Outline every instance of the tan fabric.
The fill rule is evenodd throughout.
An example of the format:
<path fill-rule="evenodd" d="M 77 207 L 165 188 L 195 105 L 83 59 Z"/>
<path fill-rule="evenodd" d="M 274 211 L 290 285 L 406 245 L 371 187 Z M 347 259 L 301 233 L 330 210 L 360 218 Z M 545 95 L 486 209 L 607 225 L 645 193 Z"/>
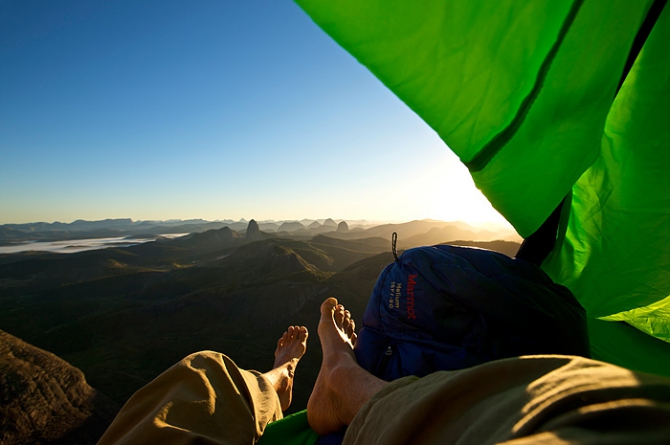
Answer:
<path fill-rule="evenodd" d="M 216 352 L 206 351 L 190 355 L 163 373 L 132 396 L 124 406 L 98 444 L 102 445 L 117 444 L 253 444 L 262 433 L 269 422 L 282 418 L 281 406 L 276 392 L 269 381 L 258 372 L 241 370 L 226 356 Z"/>
<path fill-rule="evenodd" d="M 670 379 L 634 372 L 608 364 L 578 357 L 556 356 L 537 356 L 502 360 L 459 371 L 438 372 L 423 378 L 407 377 L 392 382 L 374 396 L 359 412 L 347 430 L 344 445 L 466 444 L 471 445 L 502 444 L 506 445 L 607 444 L 670 444 Z M 189 356 L 165 372 L 130 398 L 98 444 L 252 444 L 260 437 L 268 423 L 282 417 L 278 396 L 268 380 L 257 372 L 240 370 L 229 358 L 219 353 L 208 351 Z"/>
<path fill-rule="evenodd" d="M 670 379 L 637 373 L 611 365 L 583 358 L 562 356 L 537 356 L 516 358 L 493 362 L 465 370 L 435 373 L 421 379 L 407 377 L 394 381 L 374 396 L 359 412 L 348 429 L 344 441 L 344 445 L 469 444 L 475 445 L 498 444 L 513 445 L 550 444 L 670 444 Z"/>

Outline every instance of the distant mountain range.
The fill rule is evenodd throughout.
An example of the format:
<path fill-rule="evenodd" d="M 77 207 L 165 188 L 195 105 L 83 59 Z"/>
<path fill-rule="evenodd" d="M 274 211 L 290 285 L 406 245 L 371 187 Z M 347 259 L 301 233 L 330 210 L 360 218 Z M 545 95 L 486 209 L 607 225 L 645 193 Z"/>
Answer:
<path fill-rule="evenodd" d="M 320 304 L 327 296 L 337 296 L 360 320 L 373 287 L 382 269 L 393 260 L 389 235 L 396 231 L 400 250 L 426 241 L 432 244 L 444 242 L 493 249 L 513 256 L 520 244 L 512 241 L 474 241 L 458 238 L 485 236 L 462 223 L 423 221 L 363 228 L 348 222 L 349 230 L 338 230 L 338 222 L 294 222 L 281 231 L 263 231 L 264 224 L 251 220 L 239 231 L 228 225 L 174 239 L 163 238 L 126 248 L 112 248 L 69 254 L 29 252 L 0 256 L 0 329 L 42 350 L 21 346 L 20 340 L 11 340 L 30 354 L 42 357 L 48 350 L 83 372 L 89 385 L 111 400 L 119 407 L 137 390 L 179 359 L 195 351 L 209 349 L 227 353 L 242 367 L 265 371 L 272 366 L 275 341 L 289 324 L 302 324 L 315 334 Z M 292 411 L 303 410 L 320 366 L 320 348 L 314 334 L 297 373 Z M 78 410 L 91 416 L 91 431 L 69 430 L 40 443 L 94 443 L 109 417 L 98 415 L 98 405 L 90 404 Z M 6 414 L 18 416 L 36 402 L 28 386 L 13 387 L 11 382 L 0 379 L 0 394 L 8 394 Z M 79 234 L 140 225 L 128 220 L 98 222 L 109 228 L 81 221 L 68 226 L 81 228 Z M 72 381 L 83 394 L 99 394 L 76 379 L 59 378 L 75 372 L 68 366 L 54 360 L 53 375 L 57 381 Z M 0 355 L 0 369 L 12 369 L 12 355 Z M 310 236 L 310 231 L 325 227 L 333 230 Z M 161 228 L 184 227 L 174 221 Z M 45 233 L 54 232 L 54 226 L 46 225 Z M 56 412 L 63 401 L 53 400 Z M 189 225 L 215 224 L 190 221 Z M 31 443 L 29 439 L 6 443 Z"/>
<path fill-rule="evenodd" d="M 4 245 L 30 241 L 54 241 L 88 238 L 154 236 L 173 234 L 196 233 L 220 229 L 225 227 L 244 234 L 248 225 L 247 220 L 235 221 L 230 220 L 216 221 L 206 221 L 201 219 L 156 221 L 134 221 L 130 219 L 108 219 L 96 221 L 79 220 L 69 223 L 56 222 L 52 223 L 39 222 L 35 223 L 0 225 L 0 245 Z M 343 239 L 355 239 L 378 236 L 388 238 L 395 230 L 401 239 L 425 234 L 429 230 L 441 231 L 432 235 L 433 239 L 464 239 L 482 241 L 499 240 L 520 241 L 520 237 L 512 229 L 486 230 L 479 230 L 463 222 L 449 222 L 430 220 L 414 221 L 402 224 L 380 224 L 363 221 L 354 221 L 334 220 L 329 218 L 324 220 L 278 221 L 255 221 L 260 231 L 298 238 L 307 239 L 313 236 L 337 231 L 337 237 Z M 413 244 L 420 240 L 415 240 L 408 243 Z"/>

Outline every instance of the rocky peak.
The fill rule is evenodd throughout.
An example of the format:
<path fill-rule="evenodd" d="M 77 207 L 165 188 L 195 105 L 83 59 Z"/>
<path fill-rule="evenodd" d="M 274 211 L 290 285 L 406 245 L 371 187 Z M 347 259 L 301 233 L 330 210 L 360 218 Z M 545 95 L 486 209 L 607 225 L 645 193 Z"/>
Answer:
<path fill-rule="evenodd" d="M 246 232 L 245 238 L 249 240 L 255 240 L 260 239 L 262 238 L 261 233 L 259 227 L 257 223 L 254 219 L 251 219 L 248 224 Z"/>
<path fill-rule="evenodd" d="M 349 228 L 347 223 L 345 222 L 347 221 L 344 221 L 340 222 L 337 228 L 337 232 L 345 232 L 349 231 Z"/>

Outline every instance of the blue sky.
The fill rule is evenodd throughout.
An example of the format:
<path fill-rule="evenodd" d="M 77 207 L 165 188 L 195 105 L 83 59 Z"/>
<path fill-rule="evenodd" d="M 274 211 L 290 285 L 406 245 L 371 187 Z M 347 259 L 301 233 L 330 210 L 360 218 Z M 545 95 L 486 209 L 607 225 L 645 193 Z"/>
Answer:
<path fill-rule="evenodd" d="M 0 223 L 116 218 L 151 219 L 282 219 L 325 218 L 403 221 L 427 218 L 476 222 L 503 221 L 473 185 L 464 167 L 435 133 L 360 64 L 322 32 L 297 5 L 288 0 L 200 1 L 0 0 Z"/>

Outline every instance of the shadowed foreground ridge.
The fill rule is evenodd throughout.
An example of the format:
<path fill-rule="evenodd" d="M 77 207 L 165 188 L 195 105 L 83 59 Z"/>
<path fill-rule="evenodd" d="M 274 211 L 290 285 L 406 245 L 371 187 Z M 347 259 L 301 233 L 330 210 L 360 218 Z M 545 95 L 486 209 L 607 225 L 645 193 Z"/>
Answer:
<path fill-rule="evenodd" d="M 82 372 L 53 354 L 33 346 L 0 330 L 0 442 L 4 445 L 73 443 L 82 444 L 95 444 L 113 418 L 118 407 L 87 384 Z"/>

